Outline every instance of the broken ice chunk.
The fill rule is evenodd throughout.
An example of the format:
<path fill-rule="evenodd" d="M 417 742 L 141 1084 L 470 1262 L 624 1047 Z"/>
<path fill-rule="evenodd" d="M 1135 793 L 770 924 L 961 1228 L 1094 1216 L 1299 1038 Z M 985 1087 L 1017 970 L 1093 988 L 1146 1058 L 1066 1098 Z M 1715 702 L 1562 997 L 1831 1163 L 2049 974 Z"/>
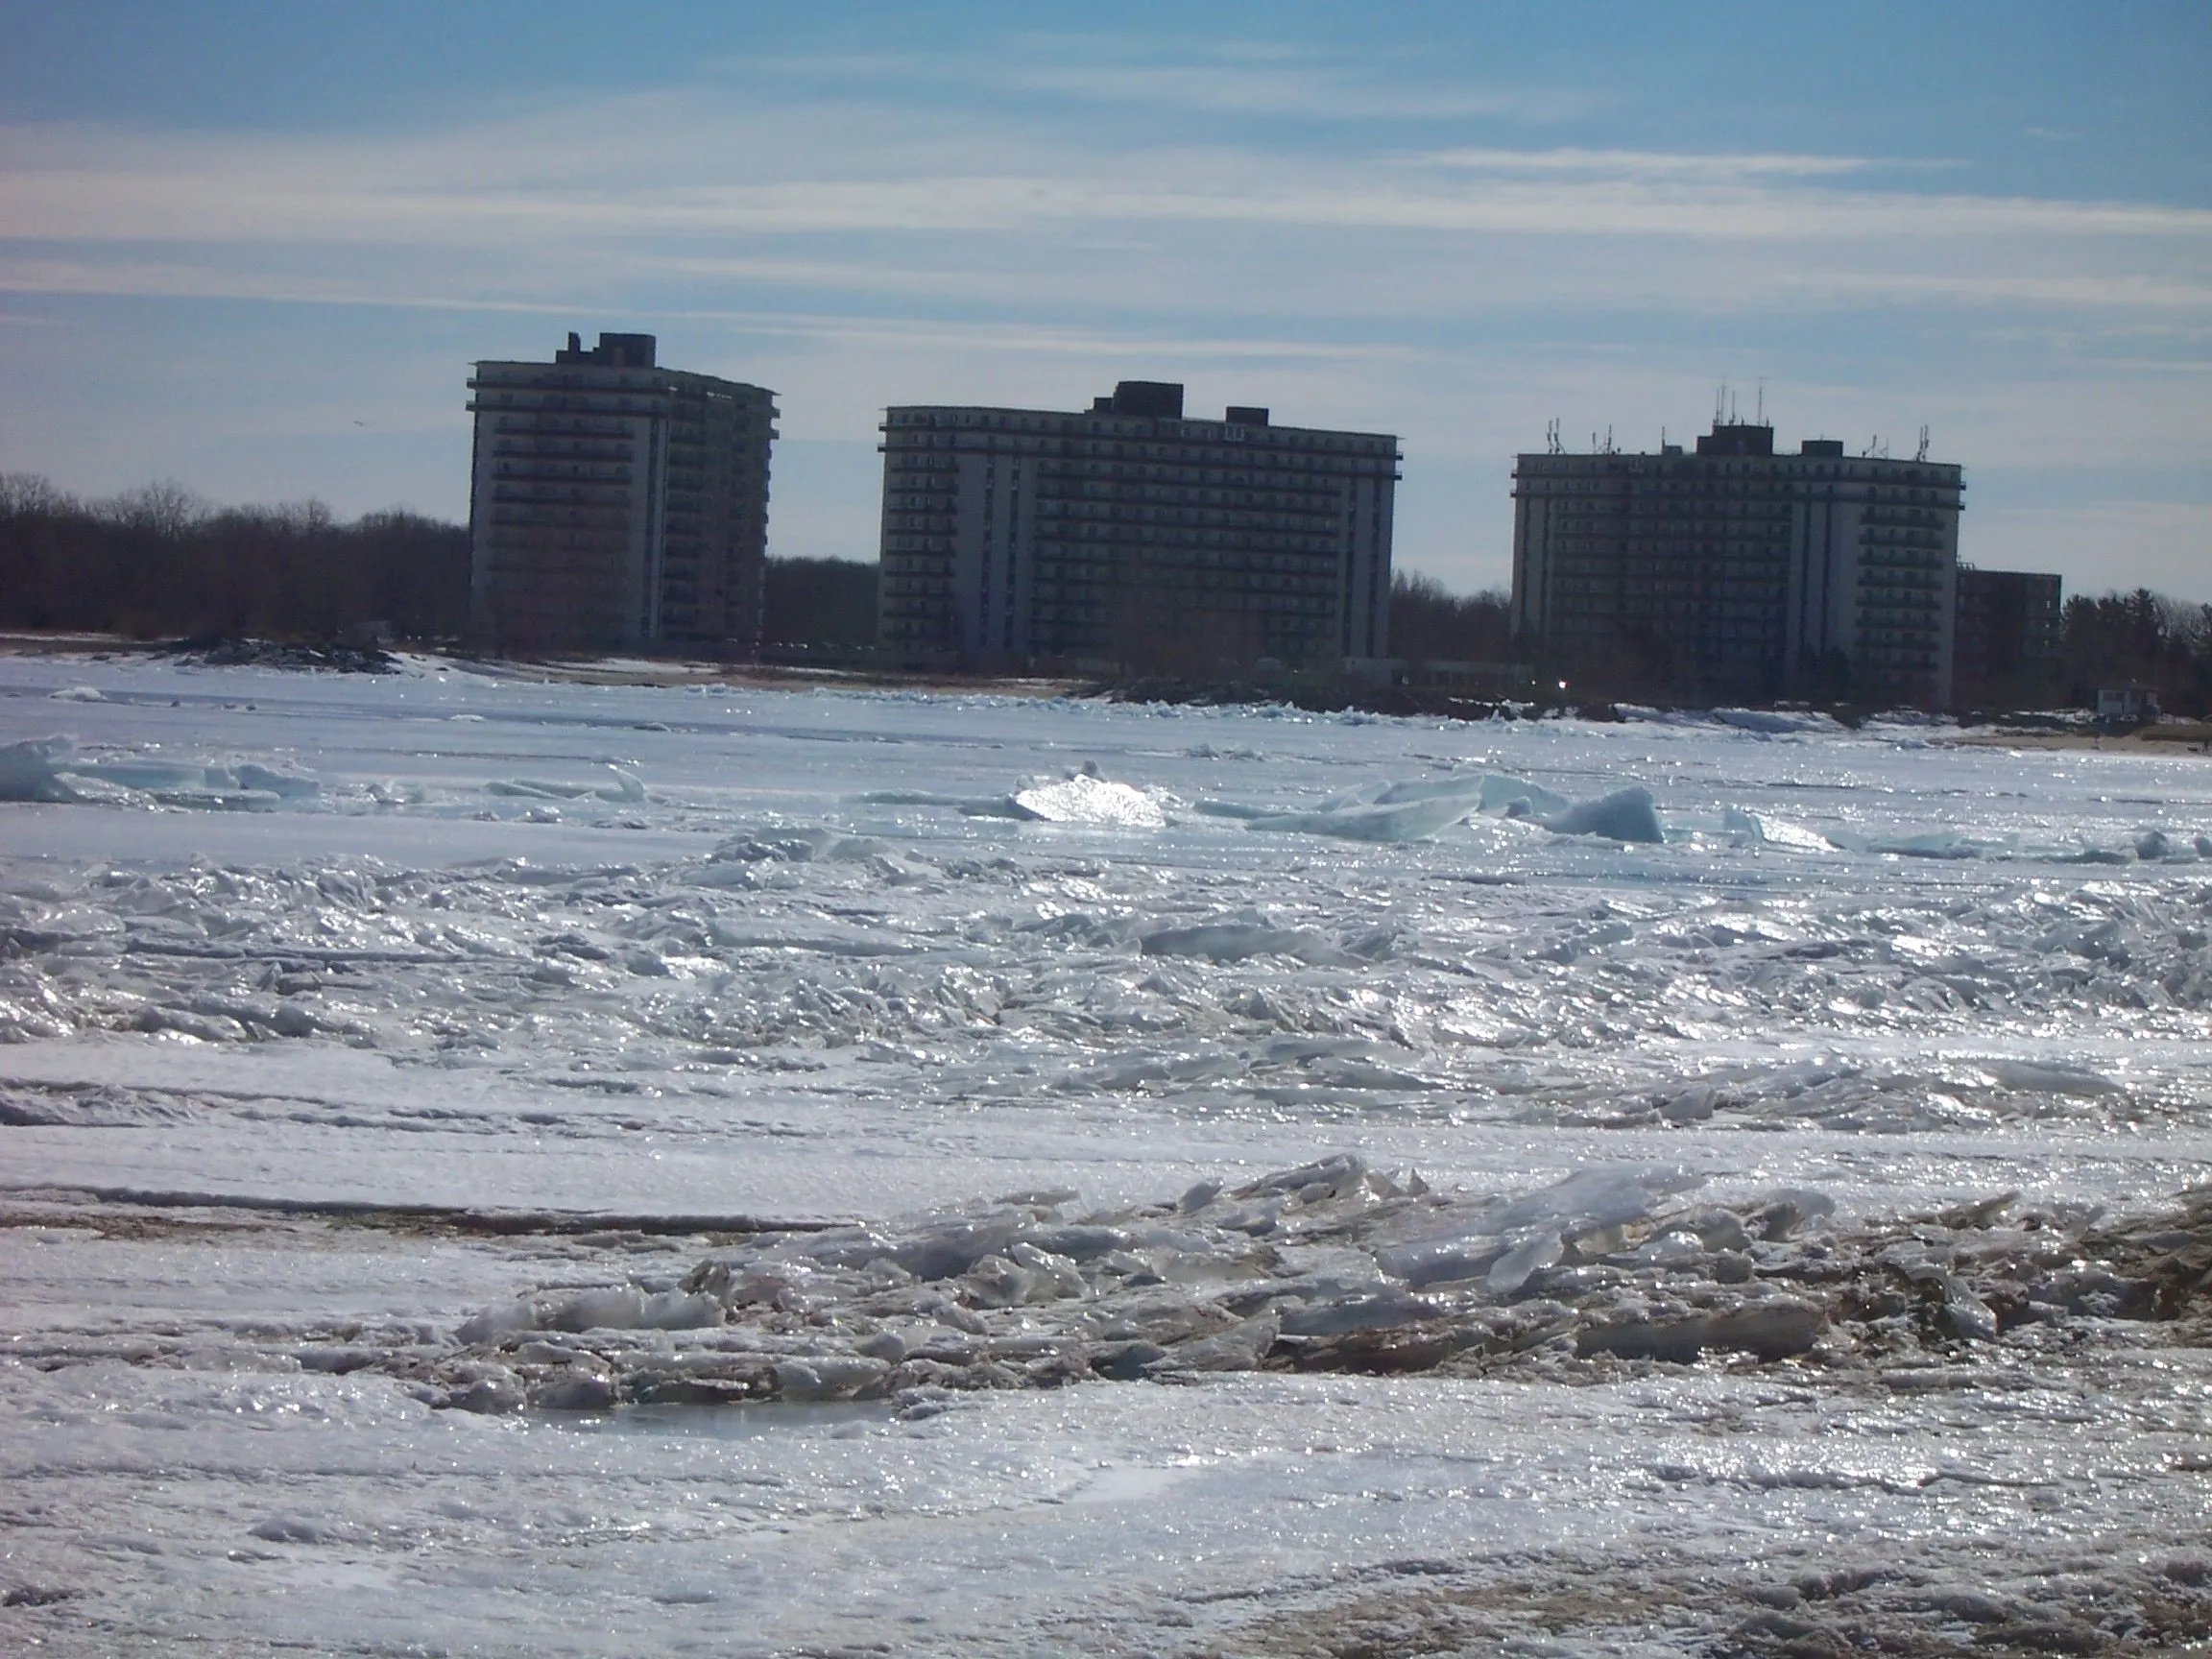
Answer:
<path fill-rule="evenodd" d="M 1321 1197 L 1345 1195 L 1363 1187 L 1367 1169 L 1364 1160 L 1355 1153 L 1346 1152 L 1287 1170 L 1275 1172 L 1236 1190 L 1231 1196 L 1246 1199 L 1271 1193 L 1297 1194 L 1303 1199 L 1308 1189 L 1321 1188 Z"/>
<path fill-rule="evenodd" d="M 1552 1227 L 1536 1231 L 1511 1247 L 1490 1267 L 1486 1283 L 1493 1295 L 1511 1296 L 1520 1290 L 1534 1274 L 1558 1262 L 1564 1251 L 1559 1230 Z"/>
<path fill-rule="evenodd" d="M 1804 827 L 1764 814 L 1732 806 L 1723 811 L 1722 830 L 1740 842 L 1773 847 L 1793 852 L 1827 854 L 1836 851 L 1835 845 L 1825 836 Z"/>
<path fill-rule="evenodd" d="M 548 1329 L 574 1333 L 598 1329 L 614 1330 L 649 1329 L 683 1330 L 717 1325 L 723 1322 L 723 1305 L 712 1295 L 672 1290 L 649 1295 L 634 1287 L 586 1290 L 561 1303 L 543 1322 Z"/>
<path fill-rule="evenodd" d="M 1483 777 L 1479 797 L 1479 806 L 1482 813 L 1508 817 L 1537 819 L 1566 811 L 1572 805 L 1566 798 L 1541 786 L 1522 780 L 1497 775 Z"/>
<path fill-rule="evenodd" d="M 496 1341 L 504 1335 L 536 1330 L 539 1326 L 539 1310 L 530 1299 L 523 1299 L 482 1310 L 463 1323 L 455 1332 L 455 1339 L 462 1344 L 470 1346 Z"/>
<path fill-rule="evenodd" d="M 1542 828 L 1561 835 L 1593 835 L 1624 842 L 1658 844 L 1665 838 L 1650 791 L 1641 786 L 1631 786 L 1595 800 L 1579 803 L 1563 811 L 1535 819 Z"/>
<path fill-rule="evenodd" d="M 1291 813 L 1272 813 L 1249 817 L 1248 828 L 1256 831 L 1307 833 L 1347 840 L 1382 843 L 1405 843 L 1426 840 L 1465 819 L 1474 808 L 1467 799 L 1448 798 L 1390 805 L 1363 805 Z"/>
<path fill-rule="evenodd" d="M 1281 955 L 1318 966 L 1343 963 L 1346 955 L 1311 929 L 1276 927 L 1256 910 L 1243 910 L 1191 926 L 1156 928 L 1142 935 L 1140 949 L 1144 955 L 1192 958 L 1221 963 L 1234 963 L 1263 955 Z"/>
<path fill-rule="evenodd" d="M 875 1397 L 880 1393 L 891 1367 L 881 1359 L 858 1356 L 820 1355 L 778 1360 L 773 1369 L 778 1393 L 786 1401 L 810 1402 Z"/>
<path fill-rule="evenodd" d="M 1035 781 L 1017 790 L 1010 799 L 1023 816 L 1047 822 L 1142 829 L 1165 828 L 1167 815 L 1159 798 L 1136 786 L 1101 779 L 1092 767 L 1054 781 Z"/>

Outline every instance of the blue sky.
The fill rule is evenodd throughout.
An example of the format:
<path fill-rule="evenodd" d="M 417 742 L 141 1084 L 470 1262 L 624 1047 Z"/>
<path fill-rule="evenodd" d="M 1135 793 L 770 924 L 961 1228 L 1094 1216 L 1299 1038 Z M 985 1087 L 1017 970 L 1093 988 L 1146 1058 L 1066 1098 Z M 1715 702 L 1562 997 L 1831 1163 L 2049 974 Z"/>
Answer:
<path fill-rule="evenodd" d="M 1406 447 L 1397 561 L 1467 589 L 1505 581 L 1511 458 L 1559 419 L 1571 445 L 1608 430 L 1630 449 L 1701 430 L 1723 382 L 1780 429 L 1910 452 L 1926 423 L 1935 455 L 1969 469 L 1962 556 L 1984 566 L 2060 569 L 2074 589 L 2144 584 L 2212 601 L 2212 5 L 2193 4 L 1213 6 L 279 5 L 0 2 L 0 464 L 93 494 L 169 477 L 222 500 L 323 498 L 345 514 L 399 502 L 457 518 L 467 512 L 466 366 L 476 357 L 544 357 L 568 328 L 656 331 L 666 362 L 776 387 L 783 409 L 770 535 L 779 553 L 873 557 L 879 480 L 874 424 L 886 402 L 968 400 L 1074 408 L 1122 377 L 1183 379 L 1194 410 L 1264 402 L 1285 421 L 1399 432 Z"/>

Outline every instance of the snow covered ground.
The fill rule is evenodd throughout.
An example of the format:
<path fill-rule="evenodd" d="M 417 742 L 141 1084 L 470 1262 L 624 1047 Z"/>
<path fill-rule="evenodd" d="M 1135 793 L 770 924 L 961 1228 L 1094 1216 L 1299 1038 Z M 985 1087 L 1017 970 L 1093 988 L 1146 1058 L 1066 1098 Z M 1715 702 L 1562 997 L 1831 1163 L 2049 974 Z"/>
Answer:
<path fill-rule="evenodd" d="M 0 1648 L 48 1651 L 1302 1653 L 2057 1649 L 2212 1640 L 2209 1213 L 2184 1207 L 2212 1149 L 2212 768 L 2200 758 L 1955 748 L 1933 730 L 1753 717 L 1477 725 L 1014 699 L 543 685 L 421 659 L 389 678 L 19 656 L 0 674 Z"/>

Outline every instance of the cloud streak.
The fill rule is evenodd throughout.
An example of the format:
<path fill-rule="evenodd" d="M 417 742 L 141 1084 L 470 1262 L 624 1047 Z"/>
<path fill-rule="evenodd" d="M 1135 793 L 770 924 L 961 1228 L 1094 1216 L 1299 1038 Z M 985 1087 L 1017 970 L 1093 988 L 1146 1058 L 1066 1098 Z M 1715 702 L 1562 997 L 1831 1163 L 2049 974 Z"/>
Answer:
<path fill-rule="evenodd" d="M 1448 235 L 1683 238 L 1730 242 L 1848 242 L 1895 237 L 1948 242 L 1993 237 L 2115 241 L 2159 239 L 2212 246 L 2212 210 L 2156 204 L 1808 186 L 1874 165 L 1860 158 L 1563 151 L 1462 153 L 1413 172 L 1381 157 L 1326 163 L 1249 150 L 1134 150 L 1110 159 L 1042 153 L 1046 167 L 1007 171 L 1004 144 L 973 144 L 969 168 L 902 173 L 864 148 L 840 158 L 844 176 L 759 180 L 740 176 L 671 184 L 650 176 L 530 184 L 515 180 L 517 131 L 511 127 L 453 132 L 435 142 L 182 141 L 159 134 L 20 132 L 0 135 L 19 159 L 0 183 L 0 220 L 11 241 L 411 243 L 482 247 L 598 237 L 733 238 L 877 233 L 952 235 L 1094 227 L 1214 225 Z M 708 124 L 662 131 L 654 151 L 745 155 L 754 132 Z M 586 131 L 622 118 L 623 110 L 582 110 L 561 125 Z"/>
<path fill-rule="evenodd" d="M 1832 178 L 1902 164 L 1864 157 L 1786 154 L 1702 154 L 1571 147 L 1541 150 L 1461 148 L 1422 153 L 1406 158 L 1414 164 L 1509 175 L 1593 176 L 1622 179 L 1712 181 L 1731 181 L 1766 178 Z M 1924 169 L 1941 163 L 1911 163 Z"/>
<path fill-rule="evenodd" d="M 924 83 L 986 96 L 1031 95 L 1116 109 L 1171 110 L 1202 116 L 1262 117 L 1350 124 L 1437 123 L 1487 119 L 1521 125 L 1551 125 L 1588 115 L 1605 101 L 1589 91 L 1569 87 L 1445 85 L 1407 77 L 1408 62 L 1358 57 L 1326 59 L 1313 52 L 1262 41 L 1222 42 L 1194 54 L 1188 47 L 1128 36 L 1027 34 L 1011 39 L 999 53 L 818 55 L 718 65 L 725 73 L 750 78 L 762 72 L 833 87 L 861 83 L 891 91 Z"/>
<path fill-rule="evenodd" d="M 1332 342 L 1293 338 L 1212 336 L 1060 326 L 900 320 L 786 310 L 660 305 L 633 312 L 612 310 L 597 300 L 474 301 L 386 290 L 338 278 L 301 279 L 185 265 L 98 264 L 0 258 L 0 293 L 254 301 L 280 304 L 350 306 L 565 317 L 590 312 L 610 321 L 704 322 L 729 325 L 764 339 L 796 339 L 852 347 L 998 351 L 1064 357 L 1125 358 L 1134 353 L 1214 361 L 1374 361 L 1411 356 L 1411 349 L 1381 342 Z M 0 313 L 0 322 L 45 322 Z"/>
<path fill-rule="evenodd" d="M 1011 68 L 998 76 L 1001 85 L 1118 106 L 1155 105 L 1203 112 L 1290 117 L 1346 122 L 1456 120 L 1479 116 L 1542 121 L 1561 120 L 1589 108 L 1590 100 L 1579 95 L 1523 92 L 1457 92 L 1365 84 L 1343 75 L 1303 68 L 1223 65 L 1134 64 L 1081 66 L 1059 64 Z"/>

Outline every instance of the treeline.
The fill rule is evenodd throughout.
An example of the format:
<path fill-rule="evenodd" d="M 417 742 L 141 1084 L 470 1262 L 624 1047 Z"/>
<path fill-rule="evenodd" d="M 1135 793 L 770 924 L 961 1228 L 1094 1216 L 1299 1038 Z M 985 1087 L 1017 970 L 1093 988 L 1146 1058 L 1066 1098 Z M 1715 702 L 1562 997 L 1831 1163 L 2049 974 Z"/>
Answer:
<path fill-rule="evenodd" d="M 763 571 L 763 647 L 862 648 L 876 644 L 878 628 L 878 565 L 842 560 L 814 558 L 769 559 Z"/>
<path fill-rule="evenodd" d="M 459 635 L 466 623 L 469 593 L 469 537 L 467 529 L 399 509 L 341 522 L 318 500 L 269 507 L 218 507 L 173 484 L 156 484 L 107 499 L 80 500 L 35 474 L 0 475 L 0 625 L 17 628 L 110 633 L 141 640 L 193 636 L 330 639 L 370 621 L 386 623 L 400 637 L 427 639 Z"/>
<path fill-rule="evenodd" d="M 1516 655 L 1510 627 L 1508 593 L 1497 589 L 1471 595 L 1455 595 L 1427 575 L 1399 571 L 1394 574 L 1388 621 L 1390 655 L 1410 661 L 1441 661 L 1492 663 L 1513 661 Z"/>
<path fill-rule="evenodd" d="M 35 474 L 0 474 L 0 627 L 110 634 L 137 639 L 252 637 L 294 640 L 329 640 L 372 622 L 387 625 L 397 637 L 423 640 L 460 637 L 469 621 L 469 539 L 468 528 L 403 510 L 372 513 L 344 523 L 318 500 L 266 507 L 219 507 L 172 483 L 155 484 L 109 498 L 79 499 Z M 763 586 L 765 643 L 837 648 L 866 647 L 876 639 L 876 566 L 843 560 L 769 560 Z"/>
<path fill-rule="evenodd" d="M 2037 674 L 2046 694 L 2062 706 L 2094 709 L 2099 689 L 2136 685 L 2154 688 L 2166 712 L 2212 717 L 2212 605 L 2180 601 L 2143 588 L 2132 591 L 2072 596 L 2063 604 L 2058 660 Z M 1495 662 L 1525 658 L 1511 637 L 1508 594 L 1495 589 L 1473 595 L 1454 595 L 1429 577 L 1400 572 L 1394 580 L 1390 618 L 1391 655 L 1404 659 Z M 1631 684 L 1664 685 L 1664 673 L 1638 659 L 1632 642 L 1623 646 L 1615 675 Z M 1839 665 L 1838 682 L 1847 680 L 1847 670 Z"/>
<path fill-rule="evenodd" d="M 108 498 L 82 500 L 33 474 L 0 474 L 0 627 L 113 634 L 137 639 L 249 636 L 292 640 L 334 638 L 372 621 L 386 624 L 397 637 L 423 640 L 460 637 L 468 624 L 469 543 L 468 529 L 401 509 L 371 514 L 344 523 L 317 500 L 267 507 L 218 507 L 174 484 L 156 484 Z M 2212 608 L 2140 589 L 2067 599 L 2054 692 L 2063 703 L 2091 708 L 2101 688 L 2135 684 L 2154 688 L 2168 712 L 2212 716 Z M 875 564 L 825 559 L 769 560 L 763 586 L 763 642 L 768 648 L 863 649 L 877 640 L 877 568 Z M 1510 631 L 1508 595 L 1500 590 L 1455 595 L 1426 575 L 1399 572 L 1392 585 L 1389 624 L 1391 655 L 1413 661 L 1503 663 L 1522 657 Z"/>
<path fill-rule="evenodd" d="M 2068 704 L 2094 708 L 2097 690 L 2133 684 L 2156 688 L 2163 710 L 2197 717 L 2212 716 L 2212 605 L 2180 602 L 2143 588 L 2131 592 L 2071 596 L 2063 606 L 2062 689 Z"/>

